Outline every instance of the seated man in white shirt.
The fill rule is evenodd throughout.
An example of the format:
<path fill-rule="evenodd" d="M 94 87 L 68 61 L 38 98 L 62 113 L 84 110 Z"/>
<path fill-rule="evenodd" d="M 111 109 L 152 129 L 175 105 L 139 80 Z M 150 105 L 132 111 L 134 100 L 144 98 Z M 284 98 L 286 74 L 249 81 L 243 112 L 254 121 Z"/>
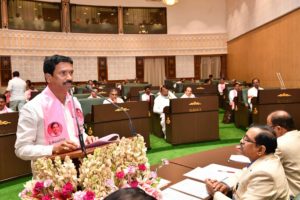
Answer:
<path fill-rule="evenodd" d="M 258 90 L 263 90 L 263 88 L 259 87 L 260 85 L 260 80 L 257 78 L 253 78 L 252 81 L 252 86 L 254 86 L 250 88 L 247 93 L 248 93 L 248 102 L 250 110 L 252 110 L 252 107 L 251 100 L 253 97 L 257 97 L 258 95 Z"/>
<path fill-rule="evenodd" d="M 221 78 L 218 85 L 218 91 L 220 95 L 223 95 L 224 89 L 225 91 L 225 86 L 226 86 L 224 78 Z"/>
<path fill-rule="evenodd" d="M 183 98 L 195 98 L 195 96 L 192 92 L 192 88 L 191 87 L 187 87 L 184 94 L 180 97 Z"/>
<path fill-rule="evenodd" d="M 124 103 L 123 99 L 119 98 L 118 95 L 118 90 L 114 88 L 110 90 L 109 94 L 109 98 L 105 100 L 104 100 L 103 104 L 119 103 Z"/>
<path fill-rule="evenodd" d="M 162 127 L 162 130 L 164 134 L 165 139 L 166 137 L 166 128 L 165 119 L 165 115 L 163 112 L 164 107 L 169 106 L 170 102 L 170 99 L 173 99 L 177 97 L 169 91 L 166 87 L 167 86 L 163 86 L 165 85 L 161 86 L 159 95 L 155 98 L 154 102 L 153 111 L 155 113 L 160 114 L 161 121 L 160 123 Z"/>
<path fill-rule="evenodd" d="M 93 90 L 92 89 L 91 94 L 88 98 L 88 99 L 99 98 L 101 97 L 97 96 L 97 90 Z"/>
<path fill-rule="evenodd" d="M 232 89 L 229 93 L 229 103 L 231 107 L 232 110 L 236 109 L 235 108 L 234 98 L 237 97 L 238 93 L 238 92 L 240 89 L 240 85 L 239 83 L 235 83 L 234 85 L 234 89 Z"/>
<path fill-rule="evenodd" d="M 150 96 L 153 95 L 151 92 L 150 86 L 146 86 L 144 89 L 144 93 L 145 92 L 141 97 L 141 100 L 144 101 L 148 101 L 149 102 L 150 100 Z"/>
<path fill-rule="evenodd" d="M 0 114 L 11 112 L 12 112 L 14 111 L 9 108 L 7 108 L 6 103 L 6 96 L 4 94 L 0 94 Z"/>

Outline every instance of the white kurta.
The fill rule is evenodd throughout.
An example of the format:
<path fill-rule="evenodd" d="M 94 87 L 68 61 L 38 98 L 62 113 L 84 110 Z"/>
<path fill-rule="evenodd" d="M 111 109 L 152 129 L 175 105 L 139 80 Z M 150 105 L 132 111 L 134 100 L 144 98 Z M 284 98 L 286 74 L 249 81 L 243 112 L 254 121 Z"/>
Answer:
<path fill-rule="evenodd" d="M 189 96 L 188 96 L 185 94 L 184 94 L 179 98 L 195 98 L 195 96 L 196 95 L 192 94 Z"/>
<path fill-rule="evenodd" d="M 103 102 L 103 104 L 111 104 L 112 102 L 112 100 L 110 99 L 105 99 Z M 117 98 L 117 102 L 115 103 L 124 103 L 123 99 L 122 99 L 118 97 Z"/>
<path fill-rule="evenodd" d="M 237 97 L 237 93 L 238 94 L 236 90 L 234 89 L 230 91 L 229 94 L 229 103 L 231 107 L 232 110 L 234 110 L 235 106 L 234 102 L 234 98 Z"/>
<path fill-rule="evenodd" d="M 20 78 L 19 77 L 15 77 L 10 80 L 9 79 L 8 85 L 6 90 L 9 91 L 10 91 L 10 101 L 12 101 L 25 100 L 26 82 Z"/>
<path fill-rule="evenodd" d="M 166 138 L 166 129 L 165 118 L 165 114 L 163 112 L 164 107 L 169 106 L 170 102 L 170 98 L 171 99 L 175 97 L 175 98 L 177 97 L 173 94 L 172 96 L 167 96 L 159 95 L 155 98 L 154 102 L 153 111 L 155 113 L 160 114 L 161 121 L 160 123 L 162 127 L 162 130 Z"/>

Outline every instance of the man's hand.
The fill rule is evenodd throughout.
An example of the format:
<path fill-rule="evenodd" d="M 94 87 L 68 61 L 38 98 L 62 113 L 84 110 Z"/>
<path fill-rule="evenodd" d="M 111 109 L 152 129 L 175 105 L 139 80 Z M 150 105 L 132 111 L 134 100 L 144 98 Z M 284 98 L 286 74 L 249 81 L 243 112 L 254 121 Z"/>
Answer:
<path fill-rule="evenodd" d="M 77 149 L 78 147 L 79 146 L 75 143 L 69 140 L 65 141 L 64 141 L 54 144 L 53 147 L 52 154 L 59 154 L 73 151 Z"/>
<path fill-rule="evenodd" d="M 86 144 L 90 144 L 98 140 L 98 137 L 90 136 L 88 136 L 85 141 Z"/>
<path fill-rule="evenodd" d="M 226 184 L 225 184 L 221 182 L 219 182 L 215 180 L 214 180 L 209 179 L 205 180 L 207 190 L 209 194 L 213 196 L 215 192 L 219 191 L 220 192 L 224 193 L 224 195 L 225 193 L 226 195 L 229 190 L 229 189 Z"/>

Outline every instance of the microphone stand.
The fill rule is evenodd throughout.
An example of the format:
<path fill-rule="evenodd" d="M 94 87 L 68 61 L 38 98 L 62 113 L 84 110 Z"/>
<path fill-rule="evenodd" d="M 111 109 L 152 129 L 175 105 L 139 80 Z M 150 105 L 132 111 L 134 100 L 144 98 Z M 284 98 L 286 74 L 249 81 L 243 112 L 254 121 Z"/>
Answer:
<path fill-rule="evenodd" d="M 134 126 L 133 125 L 132 120 L 128 112 L 118 105 L 112 101 L 108 98 L 103 96 L 104 95 L 98 94 L 96 95 L 98 95 L 102 98 L 103 98 L 108 101 L 115 107 L 119 109 L 124 112 L 128 119 L 129 123 L 129 127 L 130 131 L 133 136 L 136 136 L 136 131 Z"/>
<path fill-rule="evenodd" d="M 73 106 L 71 107 L 73 107 L 73 111 L 75 116 L 74 116 L 75 118 L 78 132 L 78 136 L 81 149 L 84 154 L 85 157 L 87 157 L 86 148 L 82 132 L 81 131 L 77 116 L 76 115 L 76 111 L 74 99 L 73 92 L 71 88 L 69 91 L 69 92 L 71 96 Z"/>

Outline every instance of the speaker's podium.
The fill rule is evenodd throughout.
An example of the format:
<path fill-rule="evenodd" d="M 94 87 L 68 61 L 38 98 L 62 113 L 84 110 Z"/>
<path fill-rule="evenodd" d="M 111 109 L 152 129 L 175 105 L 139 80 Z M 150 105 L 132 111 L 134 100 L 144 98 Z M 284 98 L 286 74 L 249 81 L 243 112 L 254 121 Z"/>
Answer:
<path fill-rule="evenodd" d="M 147 148 L 150 148 L 150 141 L 149 137 L 150 129 L 149 106 L 148 102 L 139 101 L 137 102 L 129 102 L 118 104 L 119 108 L 114 105 L 110 104 L 92 105 L 91 121 L 87 123 L 88 125 L 88 129 L 92 130 L 94 136 L 102 137 L 112 133 L 116 133 L 120 135 L 120 137 L 130 137 L 135 136 L 131 133 L 130 122 L 125 112 L 126 111 L 131 118 L 132 124 L 135 130 L 135 132 L 143 136 Z"/>
<path fill-rule="evenodd" d="M 0 182 L 6 180 L 26 175 L 31 174 L 31 170 L 30 161 L 24 161 L 19 158 L 15 155 L 15 149 L 14 147 L 16 139 L 16 133 L 19 113 L 17 112 L 14 112 L 10 113 L 0 114 Z"/>
<path fill-rule="evenodd" d="M 175 145 L 179 144 L 190 143 L 205 141 L 219 140 L 218 105 L 218 96 L 214 95 L 215 96 L 205 96 L 198 98 L 190 98 L 170 99 L 170 107 L 165 107 L 164 112 L 166 116 L 165 118 L 166 126 L 166 138 L 167 142 Z"/>
<path fill-rule="evenodd" d="M 300 89 L 266 89 L 264 90 L 259 90 L 258 93 L 258 97 L 256 98 L 252 98 L 252 106 L 253 104 L 252 113 L 253 123 L 256 124 L 265 124 L 267 116 L 272 112 L 278 110 L 284 110 L 291 114 L 294 119 L 295 125 L 297 129 L 300 129 L 300 114 L 299 110 L 300 106 Z"/>

